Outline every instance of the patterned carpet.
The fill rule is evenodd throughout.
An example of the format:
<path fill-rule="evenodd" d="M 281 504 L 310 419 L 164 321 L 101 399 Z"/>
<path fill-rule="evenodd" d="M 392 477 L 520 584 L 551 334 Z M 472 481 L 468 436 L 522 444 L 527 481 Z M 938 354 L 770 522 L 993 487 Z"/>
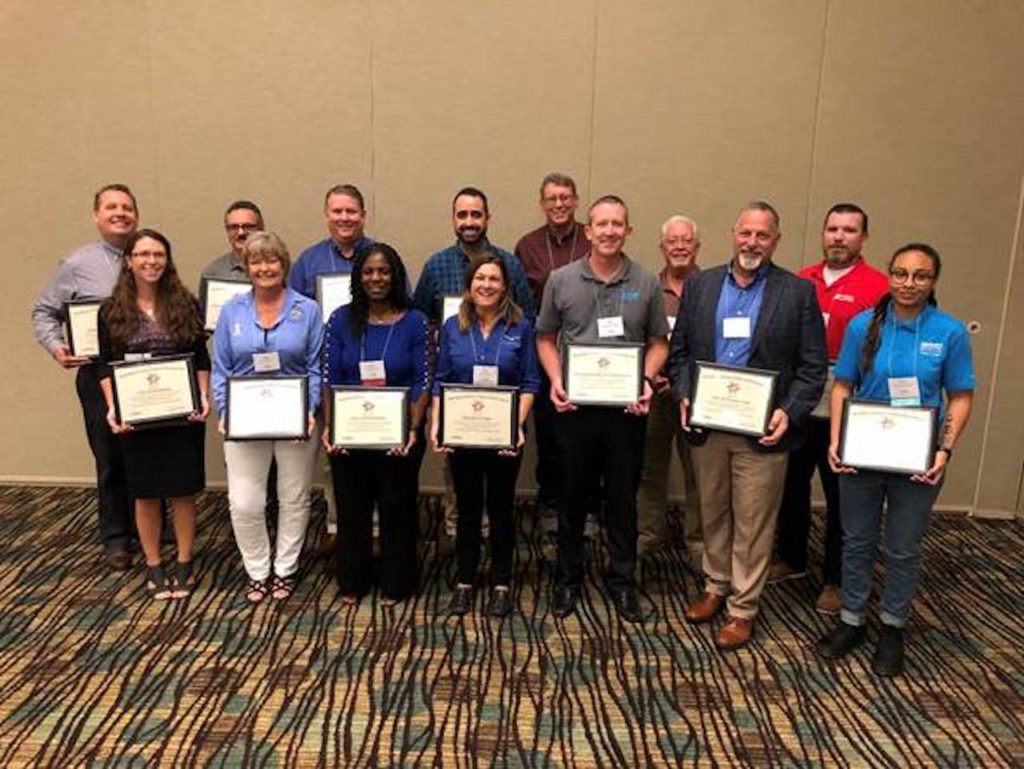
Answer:
<path fill-rule="evenodd" d="M 642 566 L 641 582 L 648 616 L 642 628 L 621 624 L 598 588 L 600 544 L 591 551 L 586 599 L 578 616 L 561 622 L 550 616 L 544 545 L 531 531 L 534 512 L 524 505 L 517 558 L 517 612 L 502 622 L 471 614 L 461 621 L 445 617 L 452 563 L 435 557 L 425 536 L 422 591 L 417 599 L 387 610 L 370 597 L 357 608 L 343 606 L 323 565 L 310 562 L 291 601 L 250 608 L 243 599 L 244 576 L 234 547 L 223 495 L 212 493 L 202 499 L 199 538 L 202 586 L 188 602 L 157 604 L 145 598 L 140 573 L 109 574 L 93 541 L 95 505 L 89 491 L 0 487 L 0 537 L 4 544 L 0 586 L 0 767 L 16 766 L 604 766 L 1024 766 L 1024 565 L 1024 523 L 977 523 L 964 517 L 936 516 L 927 540 L 925 574 L 909 636 L 907 676 L 883 681 L 869 672 L 870 645 L 840 664 L 822 664 L 808 645 L 831 624 L 810 609 L 819 585 L 811 578 L 769 588 L 754 645 L 730 656 L 715 652 L 709 631 L 682 622 L 683 606 L 698 590 L 677 549 L 660 553 Z"/>

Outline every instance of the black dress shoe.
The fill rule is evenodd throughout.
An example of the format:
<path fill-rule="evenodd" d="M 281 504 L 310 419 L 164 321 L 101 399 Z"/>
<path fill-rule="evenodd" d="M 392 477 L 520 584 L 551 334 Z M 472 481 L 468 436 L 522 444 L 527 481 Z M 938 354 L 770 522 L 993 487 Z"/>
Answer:
<path fill-rule="evenodd" d="M 451 597 L 448 607 L 448 615 L 461 616 L 469 612 L 472 606 L 473 596 L 473 591 L 471 587 L 467 586 L 457 586 Z"/>
<path fill-rule="evenodd" d="M 612 593 L 614 605 L 621 619 L 627 622 L 634 623 L 640 622 L 642 618 L 637 593 L 633 586 L 616 588 Z"/>
<path fill-rule="evenodd" d="M 112 546 L 105 549 L 105 560 L 112 570 L 117 571 L 125 571 L 131 569 L 133 564 L 133 557 L 126 546 Z"/>
<path fill-rule="evenodd" d="M 575 610 L 578 597 L 578 589 L 574 587 L 566 585 L 557 585 L 553 588 L 552 603 L 551 608 L 555 617 L 563 618 L 572 614 Z"/>
<path fill-rule="evenodd" d="M 842 657 L 865 641 L 866 630 L 864 625 L 856 626 L 840 621 L 829 633 L 817 642 L 816 647 L 818 654 L 827 659 L 837 659 Z"/>
<path fill-rule="evenodd" d="M 503 617 L 509 614 L 512 608 L 511 590 L 506 586 L 494 587 L 491 592 L 487 612 L 492 616 L 499 617 Z"/>
<path fill-rule="evenodd" d="M 892 677 L 901 674 L 903 669 L 904 651 L 903 628 L 883 624 L 875 654 L 872 660 L 872 670 L 881 677 Z"/>

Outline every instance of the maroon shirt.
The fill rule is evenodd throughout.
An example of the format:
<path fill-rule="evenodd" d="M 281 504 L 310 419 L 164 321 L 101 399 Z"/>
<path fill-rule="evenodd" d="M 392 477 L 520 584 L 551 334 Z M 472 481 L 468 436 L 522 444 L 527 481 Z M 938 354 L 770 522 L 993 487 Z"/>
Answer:
<path fill-rule="evenodd" d="M 590 250 L 590 244 L 585 235 L 583 224 L 574 221 L 574 226 L 563 238 L 558 239 L 546 224 L 524 235 L 516 245 L 515 252 L 526 272 L 529 285 L 539 309 L 547 280 L 552 271 L 587 255 Z"/>

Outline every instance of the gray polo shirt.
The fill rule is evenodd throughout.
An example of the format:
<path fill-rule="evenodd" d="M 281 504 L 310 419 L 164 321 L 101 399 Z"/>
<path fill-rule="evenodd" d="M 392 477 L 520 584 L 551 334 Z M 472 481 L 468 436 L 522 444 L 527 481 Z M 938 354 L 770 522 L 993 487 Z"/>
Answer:
<path fill-rule="evenodd" d="M 665 338 L 669 332 L 661 287 L 656 276 L 624 255 L 621 270 L 606 284 L 593 275 L 587 256 L 552 272 L 545 287 L 541 309 L 536 326 L 538 333 L 559 333 L 559 346 L 574 343 L 592 343 L 602 341 L 620 341 L 645 343 L 650 336 Z M 602 339 L 598 332 L 598 318 L 622 315 L 625 334 L 620 337 Z"/>
<path fill-rule="evenodd" d="M 34 334 L 38 343 L 52 355 L 57 348 L 66 345 L 62 325 L 65 320 L 64 303 L 76 299 L 106 299 L 111 295 L 122 268 L 122 251 L 103 240 L 79 248 L 66 257 L 61 263 L 55 275 L 47 284 L 33 306 L 32 315 Z"/>

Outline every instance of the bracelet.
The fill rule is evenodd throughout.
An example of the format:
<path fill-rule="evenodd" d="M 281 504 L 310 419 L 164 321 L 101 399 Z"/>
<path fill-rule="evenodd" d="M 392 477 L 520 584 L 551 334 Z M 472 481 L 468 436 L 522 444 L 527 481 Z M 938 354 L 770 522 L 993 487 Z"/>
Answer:
<path fill-rule="evenodd" d="M 953 451 L 952 447 L 944 446 L 940 446 L 937 450 L 937 452 L 941 451 L 946 453 L 947 457 L 947 461 L 952 457 Z"/>

